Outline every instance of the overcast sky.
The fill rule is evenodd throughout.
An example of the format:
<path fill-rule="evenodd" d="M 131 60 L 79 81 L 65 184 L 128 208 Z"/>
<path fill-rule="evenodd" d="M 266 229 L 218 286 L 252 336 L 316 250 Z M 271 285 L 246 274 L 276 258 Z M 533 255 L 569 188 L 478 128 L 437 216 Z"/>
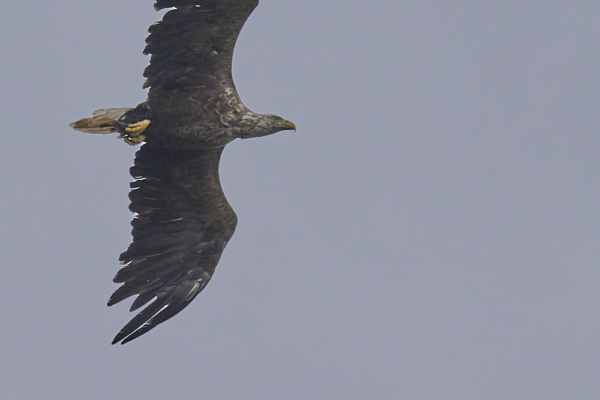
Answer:
<path fill-rule="evenodd" d="M 142 72 L 149 59 L 142 54 L 148 26 L 163 16 L 153 10 L 152 0 L 60 0 L 4 3 L 0 17 L 0 184 L 0 251 L 3 271 L 0 281 L 0 399 L 98 400 L 111 399 L 312 400 L 507 400 L 600 399 L 600 52 L 600 1 L 554 1 L 263 0 L 244 27 L 236 48 L 233 73 L 242 99 L 253 111 L 278 114 L 297 123 L 298 131 L 231 143 L 222 158 L 221 179 L 226 193 L 240 220 L 210 284 L 184 312 L 128 345 L 110 346 L 113 337 L 131 317 L 128 301 L 108 309 L 106 299 L 118 286 L 111 279 L 119 268 L 118 256 L 130 242 L 129 172 L 136 149 L 110 136 L 75 133 L 67 125 L 101 107 L 132 107 L 145 99 Z"/>

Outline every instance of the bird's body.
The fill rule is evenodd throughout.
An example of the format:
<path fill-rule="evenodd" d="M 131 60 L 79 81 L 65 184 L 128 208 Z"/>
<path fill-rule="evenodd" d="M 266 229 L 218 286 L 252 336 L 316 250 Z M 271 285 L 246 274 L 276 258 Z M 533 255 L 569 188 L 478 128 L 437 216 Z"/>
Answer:
<path fill-rule="evenodd" d="M 238 220 L 221 189 L 218 171 L 220 157 L 226 144 L 237 138 L 257 137 L 295 128 L 294 124 L 275 115 L 254 113 L 243 104 L 235 88 L 231 73 L 231 63 L 235 42 L 244 23 L 259 0 L 158 0 L 155 9 L 176 7 L 166 13 L 163 20 L 150 28 L 145 53 L 152 56 L 144 75 L 148 79 L 143 87 L 149 87 L 148 99 L 135 108 L 97 110 L 94 116 L 70 124 L 74 129 L 92 133 L 118 132 L 131 145 L 147 142 L 138 152 L 130 174 L 137 180 L 132 185 L 130 210 L 137 214 L 132 223 L 133 242 L 119 259 L 124 265 L 113 281 L 124 284 L 111 296 L 108 305 L 115 304 L 133 295 L 138 295 L 132 306 L 132 311 L 152 301 L 118 333 L 113 343 L 130 341 L 175 315 L 189 304 L 210 280 L 224 248 L 234 232 Z"/>

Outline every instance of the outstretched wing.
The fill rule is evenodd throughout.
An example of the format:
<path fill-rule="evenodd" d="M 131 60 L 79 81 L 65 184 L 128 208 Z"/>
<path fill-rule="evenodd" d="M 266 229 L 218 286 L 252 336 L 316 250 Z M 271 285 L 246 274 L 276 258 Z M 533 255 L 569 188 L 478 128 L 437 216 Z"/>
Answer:
<path fill-rule="evenodd" d="M 131 307 L 131 312 L 154 300 L 128 323 L 115 337 L 113 344 L 122 340 L 123 344 L 140 336 L 178 313 L 190 303 L 211 279 L 222 252 L 235 230 L 237 218 L 227 201 L 220 185 L 218 167 L 222 149 L 193 150 L 174 150 L 152 147 L 146 144 L 137 153 L 131 174 L 136 180 L 131 184 L 130 201 L 130 210 L 137 213 L 132 222 L 133 242 L 119 259 L 125 266 L 115 275 L 114 282 L 123 284 L 110 298 L 108 305 L 113 305 L 133 295 L 138 295 Z"/>
<path fill-rule="evenodd" d="M 143 75 L 147 78 L 146 87 L 151 87 L 150 98 L 154 95 L 161 96 L 161 91 L 178 89 L 187 90 L 204 87 L 221 81 L 233 87 L 231 68 L 234 46 L 240 31 L 249 16 L 258 4 L 258 0 L 158 0 L 155 5 L 156 10 L 172 7 L 177 8 L 166 13 L 162 21 L 150 27 L 144 54 L 152 54 L 150 64 Z"/>
<path fill-rule="evenodd" d="M 206 136 L 206 132 L 217 134 L 226 125 L 237 118 L 241 119 L 246 110 L 236 91 L 231 72 L 233 52 L 237 38 L 246 20 L 258 4 L 258 0 L 158 0 L 155 9 L 177 7 L 164 15 L 163 20 L 151 26 L 144 53 L 151 55 L 150 63 L 144 73 L 146 80 L 144 87 L 150 87 L 146 104 L 152 113 L 147 142 L 164 147 L 175 147 L 176 138 Z M 219 138 L 212 137 L 212 141 L 224 145 L 227 141 L 219 143 Z M 209 141 L 200 145 L 215 145 Z"/>

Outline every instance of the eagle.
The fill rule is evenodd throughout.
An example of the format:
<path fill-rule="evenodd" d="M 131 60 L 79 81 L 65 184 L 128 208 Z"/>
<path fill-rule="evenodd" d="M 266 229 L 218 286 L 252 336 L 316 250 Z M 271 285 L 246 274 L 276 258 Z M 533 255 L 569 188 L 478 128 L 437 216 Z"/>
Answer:
<path fill-rule="evenodd" d="M 144 54 L 151 55 L 149 64 L 144 73 L 144 88 L 149 88 L 147 99 L 135 108 L 110 108 L 95 111 L 92 117 L 79 120 L 69 125 L 76 130 L 91 133 L 115 133 L 130 145 L 143 144 L 136 154 L 131 173 L 130 210 L 135 213 L 132 223 L 132 244 L 119 256 L 122 266 L 112 281 L 122 284 L 110 297 L 107 305 L 111 306 L 135 295 L 130 312 L 146 306 L 119 331 L 112 343 L 126 343 L 144 334 L 177 314 L 193 301 L 211 279 L 222 253 L 236 228 L 237 216 L 224 195 L 219 178 L 219 163 L 224 147 L 233 140 L 265 136 L 284 130 L 297 130 L 293 123 L 278 116 L 253 112 L 244 105 L 236 91 L 231 72 L 234 47 L 239 33 L 247 19 L 258 4 L 258 0 L 156 0 L 155 10 L 169 9 L 161 21 L 150 27 Z"/>

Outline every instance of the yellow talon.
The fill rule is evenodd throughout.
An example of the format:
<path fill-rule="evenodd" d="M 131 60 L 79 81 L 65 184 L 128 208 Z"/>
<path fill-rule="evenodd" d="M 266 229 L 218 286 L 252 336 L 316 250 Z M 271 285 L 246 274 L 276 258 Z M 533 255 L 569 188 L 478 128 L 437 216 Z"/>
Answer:
<path fill-rule="evenodd" d="M 131 124 L 124 130 L 128 133 L 123 138 L 126 143 L 132 146 L 138 145 L 146 139 L 146 136 L 142 134 L 147 128 L 151 122 L 150 120 L 144 120 L 139 122 Z"/>
<path fill-rule="evenodd" d="M 144 132 L 151 122 L 150 120 L 145 120 L 135 123 L 129 125 L 125 130 L 131 136 L 135 136 L 139 135 Z"/>

